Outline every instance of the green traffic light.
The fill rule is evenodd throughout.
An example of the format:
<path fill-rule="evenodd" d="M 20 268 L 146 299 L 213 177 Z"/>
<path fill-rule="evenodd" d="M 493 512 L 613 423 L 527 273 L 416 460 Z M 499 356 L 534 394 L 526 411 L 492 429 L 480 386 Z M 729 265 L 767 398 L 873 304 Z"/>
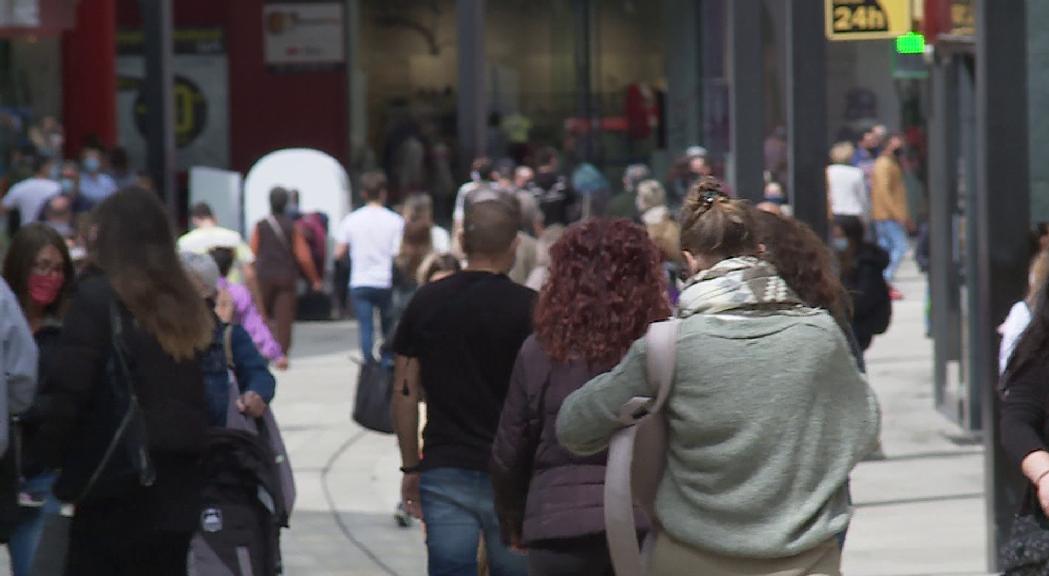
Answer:
<path fill-rule="evenodd" d="M 896 42 L 896 49 L 898 54 L 922 54 L 925 50 L 925 40 L 924 35 L 912 32 L 897 37 Z"/>

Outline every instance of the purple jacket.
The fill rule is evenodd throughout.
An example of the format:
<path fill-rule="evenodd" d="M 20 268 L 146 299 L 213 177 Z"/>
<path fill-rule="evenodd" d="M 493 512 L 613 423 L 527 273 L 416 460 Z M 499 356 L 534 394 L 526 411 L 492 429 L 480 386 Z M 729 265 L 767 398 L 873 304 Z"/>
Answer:
<path fill-rule="evenodd" d="M 255 306 L 251 295 L 248 289 L 242 285 L 232 283 L 221 277 L 218 282 L 218 289 L 228 291 L 234 305 L 234 316 L 231 323 L 241 325 L 248 333 L 261 355 L 270 361 L 275 361 L 284 356 L 284 352 Z"/>
<path fill-rule="evenodd" d="M 573 455 L 557 442 L 555 427 L 557 416 L 564 399 L 603 371 L 588 368 L 587 362 L 553 363 L 532 335 L 523 345 L 518 355 L 494 444 L 491 468 L 496 506 L 505 540 L 509 541 L 510 534 L 521 534 L 523 544 L 530 545 L 544 541 L 602 534 L 604 530 L 603 497 L 606 453 L 585 457 Z M 639 528 L 647 526 L 639 517 Z"/>

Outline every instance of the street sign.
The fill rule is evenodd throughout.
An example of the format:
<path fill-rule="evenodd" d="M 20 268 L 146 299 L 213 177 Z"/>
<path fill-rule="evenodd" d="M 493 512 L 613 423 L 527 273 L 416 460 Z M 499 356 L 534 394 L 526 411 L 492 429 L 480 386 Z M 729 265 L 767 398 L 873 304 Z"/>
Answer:
<path fill-rule="evenodd" d="M 832 41 L 874 40 L 885 39 L 892 40 L 911 31 L 912 25 L 911 0 L 826 0 L 826 36 Z"/>
<path fill-rule="evenodd" d="M 904 55 L 923 54 L 925 50 L 925 39 L 924 35 L 911 32 L 900 36 L 896 40 L 896 49 L 898 54 Z"/>

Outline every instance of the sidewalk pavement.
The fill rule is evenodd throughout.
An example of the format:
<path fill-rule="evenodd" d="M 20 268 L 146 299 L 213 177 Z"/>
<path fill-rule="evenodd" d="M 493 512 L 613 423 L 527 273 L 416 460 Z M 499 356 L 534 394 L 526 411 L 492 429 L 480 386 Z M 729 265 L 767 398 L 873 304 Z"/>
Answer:
<path fill-rule="evenodd" d="M 863 463 L 853 474 L 852 487 L 857 512 L 849 532 L 843 565 L 849 576 L 965 576 L 986 574 L 982 454 L 980 446 L 955 443 L 961 431 L 932 407 L 932 343 L 923 336 L 924 282 L 912 265 L 904 268 L 899 284 L 907 299 L 896 304 L 893 325 L 888 335 L 877 338 L 868 356 L 871 382 L 879 394 L 883 411 L 883 447 L 887 460 Z M 424 538 L 418 523 L 407 529 L 397 528 L 392 514 L 399 498 L 400 461 L 395 438 L 364 431 L 349 420 L 357 370 L 349 355 L 356 351 L 357 333 L 353 323 L 302 324 L 296 327 L 291 370 L 278 374 L 278 394 L 274 405 L 296 474 L 299 502 L 282 541 L 288 576 L 418 576 L 426 573 Z"/>

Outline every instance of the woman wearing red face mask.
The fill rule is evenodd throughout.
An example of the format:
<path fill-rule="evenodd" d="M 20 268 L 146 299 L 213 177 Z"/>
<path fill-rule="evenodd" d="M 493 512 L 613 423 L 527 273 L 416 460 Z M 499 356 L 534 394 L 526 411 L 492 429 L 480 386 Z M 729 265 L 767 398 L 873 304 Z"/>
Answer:
<path fill-rule="evenodd" d="M 41 535 L 45 516 L 59 512 L 59 503 L 50 494 L 57 473 L 41 463 L 50 460 L 43 452 L 50 448 L 36 441 L 38 429 L 48 416 L 49 372 L 58 361 L 55 354 L 69 289 L 74 278 L 74 267 L 63 238 L 47 225 L 36 223 L 21 228 L 14 238 L 4 262 L 3 276 L 18 299 L 40 351 L 37 396 L 33 406 L 16 423 L 21 441 L 19 477 L 24 479 L 19 486 L 18 508 L 9 545 L 13 576 L 28 575 Z"/>

